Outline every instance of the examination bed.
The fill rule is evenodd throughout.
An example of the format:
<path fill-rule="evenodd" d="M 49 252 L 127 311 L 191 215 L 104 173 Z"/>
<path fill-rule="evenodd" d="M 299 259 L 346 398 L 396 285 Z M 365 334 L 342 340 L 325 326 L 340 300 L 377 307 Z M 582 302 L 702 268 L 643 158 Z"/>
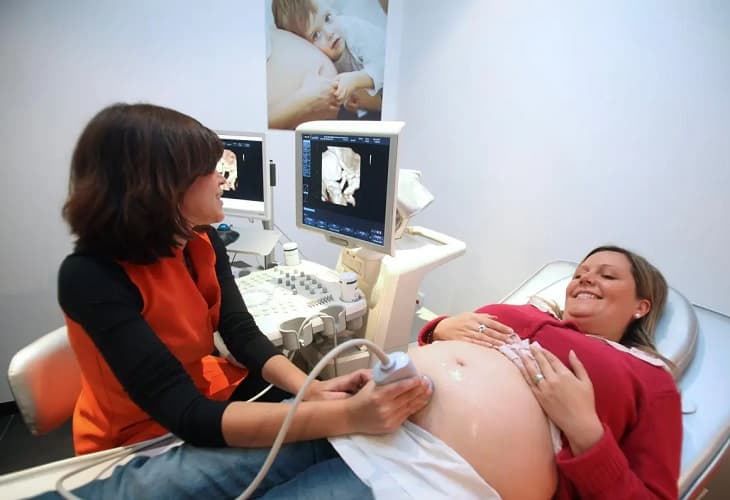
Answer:
<path fill-rule="evenodd" d="M 697 498 L 727 451 L 730 441 L 730 391 L 726 390 L 730 377 L 730 317 L 693 305 L 677 291 L 670 288 L 666 306 L 657 327 L 656 344 L 659 351 L 676 364 L 679 375 L 678 384 L 682 399 L 683 413 L 683 433 L 682 456 L 679 483 L 679 496 L 683 499 Z M 558 261 L 546 265 L 507 296 L 502 302 L 520 304 L 528 302 L 532 295 L 552 299 L 563 307 L 565 290 L 576 266 L 569 262 Z"/>
<path fill-rule="evenodd" d="M 697 498 L 703 491 L 710 476 L 717 467 L 727 450 L 730 439 L 730 396 L 726 388 L 730 373 L 730 317 L 691 304 L 676 290 L 670 289 L 667 307 L 660 321 L 657 334 L 657 347 L 661 353 L 676 363 L 680 376 L 678 384 L 682 395 L 684 432 L 679 490 L 681 499 Z M 9 381 L 24 419 L 31 427 L 38 426 L 45 432 L 49 426 L 42 421 L 45 417 L 59 423 L 59 410 L 49 412 L 38 408 L 45 400 L 37 393 L 45 388 L 37 383 L 38 373 L 42 368 L 33 363 L 33 359 L 41 357 L 46 364 L 64 360 L 71 368 L 53 372 L 57 374 L 64 373 L 69 379 L 65 386 L 78 388 L 78 368 L 73 360 L 68 358 L 71 349 L 65 340 L 65 333 L 59 329 L 33 343 L 17 354 L 9 367 Z M 0 499 L 21 498 L 54 489 L 56 480 L 65 474 L 93 463 L 104 457 L 117 457 L 121 448 L 59 461 L 6 475 L 0 477 Z M 533 295 L 551 299 L 563 306 L 564 291 L 575 267 L 575 263 L 556 261 L 543 267 L 502 300 L 508 303 L 526 303 Z M 63 484 L 68 488 L 73 488 L 95 477 L 107 465 L 101 465 L 83 471 Z M 415 333 L 433 314 L 421 308 L 417 313 L 413 329 Z M 61 413 L 68 417 L 72 406 L 55 398 L 54 405 L 62 407 Z"/>

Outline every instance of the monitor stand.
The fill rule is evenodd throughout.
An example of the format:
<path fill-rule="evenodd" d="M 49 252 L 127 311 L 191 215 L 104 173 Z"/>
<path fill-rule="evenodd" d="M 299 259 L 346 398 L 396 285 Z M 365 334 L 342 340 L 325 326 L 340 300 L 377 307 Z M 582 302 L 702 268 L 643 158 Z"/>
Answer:
<path fill-rule="evenodd" d="M 271 214 L 269 220 L 262 220 L 262 229 L 255 229 L 251 228 L 245 229 L 237 226 L 236 229 L 240 234 L 236 240 L 226 247 L 229 252 L 260 255 L 264 257 L 264 269 L 268 269 L 274 266 L 275 248 L 281 235 L 278 231 L 274 230 L 274 191 L 273 189 L 276 185 L 276 167 L 274 162 L 269 160 L 269 186 L 265 186 L 269 193 L 269 197 L 271 205 Z"/>
<path fill-rule="evenodd" d="M 352 271 L 358 274 L 359 280 L 358 286 L 364 294 L 368 305 L 368 311 L 364 329 L 364 337 L 382 347 L 386 352 L 407 351 L 410 338 L 419 289 L 426 274 L 433 269 L 465 253 L 466 246 L 464 242 L 420 226 L 408 226 L 404 232 L 403 236 L 396 241 L 395 256 L 386 255 L 360 248 L 353 249 L 347 248 L 342 249 L 337 264 L 337 271 Z"/>

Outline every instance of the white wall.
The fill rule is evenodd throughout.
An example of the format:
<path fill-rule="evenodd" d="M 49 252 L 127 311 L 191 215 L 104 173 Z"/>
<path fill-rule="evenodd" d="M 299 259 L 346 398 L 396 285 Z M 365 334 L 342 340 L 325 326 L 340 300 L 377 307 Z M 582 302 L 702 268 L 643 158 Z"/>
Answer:
<path fill-rule="evenodd" d="M 402 146 L 402 167 L 421 169 L 437 201 L 414 221 L 467 241 L 467 255 L 430 274 L 424 285 L 427 305 L 437 312 L 453 313 L 496 300 L 550 259 L 579 259 L 590 247 L 607 241 L 626 245 L 648 256 L 664 271 L 669 281 L 692 300 L 730 314 L 730 268 L 727 264 L 730 162 L 730 4 L 721 1 L 587 2 L 391 0 L 387 53 L 384 117 L 407 121 Z M 55 298 L 56 270 L 72 243 L 59 214 L 65 193 L 70 151 L 82 126 L 100 107 L 115 101 L 148 101 L 181 109 L 215 129 L 264 130 L 266 123 L 263 1 L 102 1 L 4 0 L 0 5 L 0 175 L 0 209 L 5 216 L 0 271 L 0 368 L 22 346 L 63 322 Z M 277 224 L 312 259 L 332 265 L 338 252 L 321 238 L 295 229 L 293 201 L 293 133 L 277 131 L 268 133 L 268 156 L 278 164 L 279 184 L 274 194 Z M 0 383 L 0 402 L 12 399 L 8 389 Z"/>
<path fill-rule="evenodd" d="M 432 273 L 426 281 L 426 304 L 439 311 L 454 312 L 499 299 L 545 262 L 559 258 L 575 260 L 596 244 L 610 242 L 628 246 L 647 256 L 664 271 L 669 283 L 697 302 L 730 314 L 730 195 L 730 3 L 718 1 L 601 1 L 473 1 L 447 2 L 406 2 L 398 84 L 398 117 L 407 121 L 401 167 L 420 168 L 438 198 L 415 222 L 434 227 L 467 241 L 467 256 Z"/>
<path fill-rule="evenodd" d="M 264 10 L 261 2 L 168 0 L 122 2 L 87 0 L 60 2 L 53 0 L 3 0 L 0 4 L 0 112 L 0 212 L 4 217 L 0 271 L 0 366 L 4 372 L 13 353 L 43 333 L 63 324 L 63 318 L 56 302 L 56 273 L 61 260 L 70 250 L 72 241 L 59 213 L 65 196 L 70 157 L 76 138 L 89 118 L 108 103 L 146 101 L 175 108 L 194 116 L 212 128 L 232 130 L 264 130 L 266 126 L 265 81 L 265 59 L 263 29 Z M 0 386 L 0 402 L 13 399 L 4 381 Z"/>

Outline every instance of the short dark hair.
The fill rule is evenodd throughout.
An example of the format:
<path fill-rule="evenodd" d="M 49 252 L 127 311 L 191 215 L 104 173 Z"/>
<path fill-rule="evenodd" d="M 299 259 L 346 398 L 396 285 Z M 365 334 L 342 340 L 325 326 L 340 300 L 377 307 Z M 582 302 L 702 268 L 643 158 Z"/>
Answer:
<path fill-rule="evenodd" d="M 212 173 L 223 152 L 223 144 L 216 134 L 191 117 L 174 110 L 149 104 L 114 104 L 100 111 L 85 127 L 76 145 L 71 162 L 68 197 L 61 212 L 76 237 L 77 251 L 85 251 L 123 261 L 142 264 L 155 262 L 161 257 L 172 256 L 181 239 L 189 239 L 194 236 L 179 207 L 186 191 L 198 177 Z"/>

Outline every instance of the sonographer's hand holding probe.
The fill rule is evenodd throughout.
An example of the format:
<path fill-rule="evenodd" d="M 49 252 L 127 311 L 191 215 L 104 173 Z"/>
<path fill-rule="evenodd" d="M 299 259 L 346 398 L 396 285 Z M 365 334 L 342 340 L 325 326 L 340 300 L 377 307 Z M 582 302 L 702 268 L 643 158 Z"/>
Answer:
<path fill-rule="evenodd" d="M 378 361 L 374 367 L 372 375 L 376 384 L 383 385 L 395 382 L 407 378 L 418 376 L 418 372 L 409 356 L 405 353 L 397 351 L 388 355 L 386 361 Z"/>
<path fill-rule="evenodd" d="M 431 381 L 427 378 L 419 376 L 417 370 L 408 356 L 400 351 L 389 355 L 387 359 L 377 362 L 372 371 L 372 380 L 351 399 L 351 417 L 356 432 L 371 434 L 393 433 L 409 416 L 425 407 L 431 397 L 433 389 Z"/>
<path fill-rule="evenodd" d="M 409 416 L 425 407 L 431 398 L 432 390 L 428 379 L 418 376 L 406 378 L 398 381 L 383 385 L 378 385 L 371 381 L 350 399 L 346 400 L 349 404 L 349 419 L 354 433 L 381 434 L 394 432 Z"/>
<path fill-rule="evenodd" d="M 361 369 L 354 372 L 323 381 L 316 380 L 312 382 L 305 395 L 304 400 L 328 400 L 349 398 L 356 393 L 372 379 L 372 374 L 370 369 Z"/>
<path fill-rule="evenodd" d="M 326 354 L 315 366 L 299 390 L 293 402 L 289 406 L 287 413 L 270 451 L 258 474 L 238 499 L 246 499 L 250 497 L 264 478 L 272 464 L 287 434 L 295 413 L 313 381 L 330 361 L 347 349 L 364 345 L 378 357 L 380 365 L 374 368 L 373 373 L 378 370 L 378 384 L 372 379 L 352 397 L 329 402 L 335 412 L 341 411 L 344 419 L 333 421 L 334 427 L 325 435 L 332 436 L 355 433 L 374 434 L 392 433 L 411 415 L 427 405 L 433 393 L 433 383 L 426 377 L 420 377 L 408 357 L 401 353 L 392 358 L 374 343 L 366 339 L 351 339 L 339 345 Z M 306 418 L 306 409 L 299 419 Z"/>

